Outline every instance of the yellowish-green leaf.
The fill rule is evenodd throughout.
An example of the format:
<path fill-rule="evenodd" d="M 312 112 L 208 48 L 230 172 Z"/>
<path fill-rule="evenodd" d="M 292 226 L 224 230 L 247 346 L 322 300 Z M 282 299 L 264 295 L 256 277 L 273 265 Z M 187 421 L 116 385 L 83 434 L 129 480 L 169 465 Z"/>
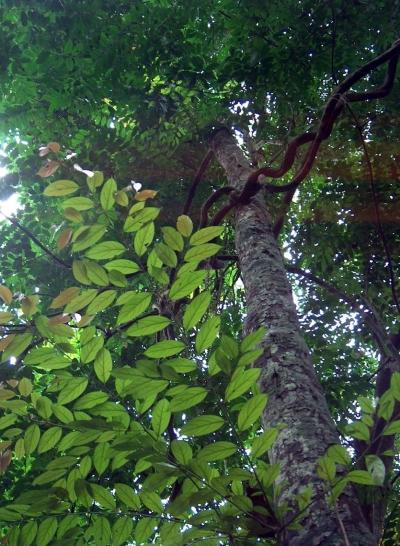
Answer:
<path fill-rule="evenodd" d="M 184 241 L 182 235 L 173 227 L 168 226 L 161 228 L 161 230 L 165 243 L 172 249 L 179 252 L 183 250 L 184 246 Z"/>
<path fill-rule="evenodd" d="M 196 336 L 195 347 L 197 352 L 200 353 L 211 346 L 215 340 L 218 335 L 220 326 L 220 316 L 211 316 L 203 323 L 201 327 Z"/>
<path fill-rule="evenodd" d="M 70 208 L 72 208 L 78 211 L 82 211 L 89 210 L 95 205 L 91 199 L 84 197 L 73 197 L 66 200 L 62 203 L 62 207 L 65 209 Z"/>
<path fill-rule="evenodd" d="M 88 379 L 84 377 L 74 377 L 69 379 L 68 383 L 66 385 L 60 392 L 58 396 L 58 404 L 64 405 L 69 403 L 77 398 L 85 391 L 88 384 Z"/>
<path fill-rule="evenodd" d="M 98 290 L 94 289 L 89 289 L 83 291 L 78 295 L 72 298 L 69 302 L 64 309 L 64 313 L 74 313 L 82 309 L 91 303 L 98 294 Z"/>
<path fill-rule="evenodd" d="M 183 316 L 183 325 L 186 330 L 188 330 L 192 328 L 199 322 L 206 312 L 208 308 L 211 301 L 211 293 L 207 291 L 204 291 L 195 297 L 191 303 L 187 306 Z"/>
<path fill-rule="evenodd" d="M 262 456 L 265 452 L 271 448 L 276 439 L 278 434 L 278 430 L 276 428 L 272 428 L 267 430 L 262 434 L 254 439 L 252 446 L 251 453 L 253 457 L 258 457 Z"/>
<path fill-rule="evenodd" d="M 260 374 L 261 370 L 259 368 L 249 369 L 250 370 L 237 369 L 232 376 L 231 380 L 226 389 L 225 394 L 225 401 L 231 401 L 240 396 L 250 389 L 258 378 Z"/>
<path fill-rule="evenodd" d="M 46 187 L 43 194 L 47 196 L 63 196 L 71 194 L 77 191 L 79 188 L 78 184 L 71 180 L 57 180 Z"/>
<path fill-rule="evenodd" d="M 106 383 L 110 376 L 112 368 L 112 361 L 110 352 L 104 346 L 97 354 L 94 363 L 94 370 L 98 378 L 101 382 Z"/>
<path fill-rule="evenodd" d="M 190 239 L 190 243 L 192 246 L 199 245 L 206 243 L 222 234 L 224 230 L 224 226 L 212 226 L 206 227 L 201 229 L 193 234 Z"/>
<path fill-rule="evenodd" d="M 132 274 L 140 271 L 140 266 L 133 261 L 125 259 L 116 259 L 105 264 L 104 266 L 108 272 L 114 270 L 126 275 Z"/>
<path fill-rule="evenodd" d="M 181 299 L 189 295 L 204 281 L 207 276 L 207 271 L 201 271 L 189 272 L 183 274 L 173 283 L 169 292 L 169 297 L 174 301 Z"/>
<path fill-rule="evenodd" d="M 181 431 L 183 435 L 190 436 L 201 436 L 210 434 L 221 428 L 224 423 L 224 419 L 216 415 L 210 415 L 203 415 L 196 417 L 192 419 L 182 427 Z"/>
<path fill-rule="evenodd" d="M 238 430 L 243 431 L 252 426 L 258 419 L 261 415 L 264 409 L 267 402 L 267 394 L 257 394 L 250 398 L 242 407 L 238 415 Z"/>
<path fill-rule="evenodd" d="M 86 312 L 91 315 L 92 315 L 110 307 L 114 301 L 117 293 L 116 290 L 106 290 L 95 297 L 95 299 L 91 302 L 87 308 Z"/>
<path fill-rule="evenodd" d="M 237 452 L 237 446 L 231 442 L 225 441 L 216 441 L 218 442 L 211 443 L 202 448 L 197 455 L 198 459 L 209 462 L 212 461 L 223 460 Z"/>
<path fill-rule="evenodd" d="M 126 299 L 120 298 L 117 300 L 117 304 L 126 301 L 126 302 L 122 307 L 119 313 L 117 320 L 117 325 L 123 324 L 130 321 L 134 319 L 144 312 L 147 309 L 151 302 L 151 294 L 147 293 L 138 293 L 132 292 L 129 296 L 125 293 Z"/>
<path fill-rule="evenodd" d="M 158 315 L 153 315 L 140 319 L 131 326 L 125 333 L 129 336 L 137 337 L 141 336 L 150 335 L 166 328 L 172 321 L 166 317 Z"/>
<path fill-rule="evenodd" d="M 178 354 L 184 350 L 185 346 L 183 342 L 176 340 L 164 340 L 154 344 L 150 347 L 144 352 L 145 356 L 153 359 L 166 358 Z"/>
<path fill-rule="evenodd" d="M 193 230 L 193 225 L 192 221 L 189 216 L 185 215 L 180 215 L 177 219 L 176 227 L 179 232 L 180 233 L 185 237 L 190 237 L 191 234 Z"/>
<path fill-rule="evenodd" d="M 74 260 L 72 265 L 72 269 L 73 275 L 76 280 L 82 284 L 87 285 L 91 284 L 91 282 L 88 277 L 87 274 L 85 265 L 83 261 L 75 260 Z"/>
<path fill-rule="evenodd" d="M 144 255 L 147 250 L 148 246 L 150 245 L 153 240 L 155 232 L 154 223 L 150 222 L 138 230 L 135 236 L 134 241 L 134 248 L 137 255 L 140 256 Z"/>
<path fill-rule="evenodd" d="M 214 243 L 208 243 L 196 246 L 187 251 L 183 259 L 187 262 L 199 262 L 204 260 L 216 254 L 220 250 L 221 246 Z"/>
<path fill-rule="evenodd" d="M 56 426 L 48 429 L 44 432 L 40 439 L 38 447 L 38 454 L 43 453 L 48 451 L 57 445 L 62 435 L 62 431 L 61 427 L 56 427 Z"/>
<path fill-rule="evenodd" d="M 152 410 L 152 416 L 151 425 L 154 431 L 158 436 L 162 434 L 167 428 L 171 417 L 170 404 L 168 400 L 162 399 L 156 404 Z"/>
<path fill-rule="evenodd" d="M 179 412 L 185 410 L 198 404 L 204 400 L 208 393 L 207 390 L 202 387 L 190 387 L 173 397 L 170 402 L 170 408 L 172 412 Z"/>
<path fill-rule="evenodd" d="M 86 260 L 85 262 L 86 272 L 88 277 L 91 282 L 99 286 L 108 286 L 109 282 L 108 275 L 104 268 L 97 263 L 92 261 Z"/>
<path fill-rule="evenodd" d="M 100 195 L 100 202 L 103 210 L 110 210 L 114 206 L 115 200 L 114 194 L 117 190 L 117 185 L 115 179 L 109 178 L 105 183 L 102 188 Z"/>
<path fill-rule="evenodd" d="M 92 494 L 94 500 L 101 505 L 104 509 L 115 510 L 116 506 L 115 500 L 110 491 L 104 487 L 94 483 L 90 483 L 89 487 Z"/>
<path fill-rule="evenodd" d="M 105 241 L 96 245 L 85 252 L 85 255 L 89 258 L 95 260 L 100 260 L 111 259 L 124 253 L 126 249 L 124 245 L 116 241 Z"/>

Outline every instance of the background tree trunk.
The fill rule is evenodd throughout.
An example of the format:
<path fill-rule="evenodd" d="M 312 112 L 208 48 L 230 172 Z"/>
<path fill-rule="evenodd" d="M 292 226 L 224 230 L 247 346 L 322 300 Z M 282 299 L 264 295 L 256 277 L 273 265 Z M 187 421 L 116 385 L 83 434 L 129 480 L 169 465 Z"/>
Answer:
<path fill-rule="evenodd" d="M 281 467 L 279 503 L 286 502 L 296 512 L 295 496 L 305 487 L 311 486 L 313 491 L 312 504 L 302 523 L 302 530 L 287 532 L 280 543 L 292 546 L 336 546 L 346 544 L 337 513 L 326 502 L 326 485 L 318 476 L 316 470 L 318 458 L 323 455 L 331 444 L 339 443 L 338 433 L 327 406 L 323 392 L 313 367 L 308 349 L 301 333 L 290 286 L 286 274 L 280 249 L 272 231 L 272 221 L 262 196 L 258 195 L 250 204 L 237 207 L 235 215 L 236 247 L 245 289 L 247 307 L 246 330 L 251 331 L 263 325 L 268 329 L 263 344 L 265 350 L 257 365 L 262 368 L 260 383 L 261 390 L 269 395 L 269 399 L 263 418 L 263 425 L 267 429 L 281 423 L 286 426 L 281 430 L 269 456 L 272 463 L 279 463 Z M 240 189 L 252 171 L 251 166 L 229 131 L 225 129 L 215 132 L 210 143 L 217 159 L 225 171 L 230 185 Z M 371 546 L 377 544 L 364 518 L 354 489 L 349 486 L 338 502 L 338 511 L 350 546 Z"/>

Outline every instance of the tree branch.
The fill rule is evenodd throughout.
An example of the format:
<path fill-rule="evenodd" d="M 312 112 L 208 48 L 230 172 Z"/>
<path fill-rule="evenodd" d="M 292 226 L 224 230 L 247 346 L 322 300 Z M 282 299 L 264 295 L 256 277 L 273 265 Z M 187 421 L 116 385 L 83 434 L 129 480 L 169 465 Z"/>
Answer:
<path fill-rule="evenodd" d="M 6 214 L 0 211 L 0 214 L 5 218 L 13 225 L 24 233 L 38 246 L 49 256 L 50 256 L 57 265 L 66 269 L 71 269 L 71 266 L 66 262 L 60 258 L 55 254 L 48 248 L 29 230 L 21 224 L 15 219 L 6 215 Z"/>
<path fill-rule="evenodd" d="M 209 150 L 203 159 L 190 187 L 185 204 L 183 210 L 183 214 L 188 215 L 190 211 L 195 194 L 198 186 L 213 157 L 213 151 Z"/>

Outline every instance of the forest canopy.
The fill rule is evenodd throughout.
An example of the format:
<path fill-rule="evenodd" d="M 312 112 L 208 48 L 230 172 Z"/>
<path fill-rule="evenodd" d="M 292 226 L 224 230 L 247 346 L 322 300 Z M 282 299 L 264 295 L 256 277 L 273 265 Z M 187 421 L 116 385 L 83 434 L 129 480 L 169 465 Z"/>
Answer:
<path fill-rule="evenodd" d="M 400 166 L 398 1 L 218 0 L 145 0 L 137 2 L 98 0 L 4 0 L 0 4 L 0 137 L 0 242 L 0 542 L 13 546 L 191 545 L 392 546 L 400 544 L 399 475 L 400 394 L 399 195 Z"/>

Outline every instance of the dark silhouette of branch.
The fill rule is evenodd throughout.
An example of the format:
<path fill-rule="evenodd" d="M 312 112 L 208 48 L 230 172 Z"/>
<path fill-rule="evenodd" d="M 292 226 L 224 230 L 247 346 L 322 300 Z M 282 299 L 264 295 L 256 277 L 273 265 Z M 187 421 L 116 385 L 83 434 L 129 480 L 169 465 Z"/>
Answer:
<path fill-rule="evenodd" d="M 185 204 L 183 210 L 183 214 L 188 215 L 190 211 L 195 194 L 198 186 L 213 157 L 213 151 L 209 150 L 203 159 L 201 164 L 196 174 L 189 190 Z"/>
<path fill-rule="evenodd" d="M 38 246 L 49 256 L 50 256 L 57 265 L 66 269 L 71 269 L 71 266 L 66 262 L 60 258 L 55 254 L 48 248 L 28 229 L 21 224 L 15 219 L 6 215 L 2 212 L 0 212 L 4 218 L 6 218 L 9 222 L 20 230 L 24 233 Z"/>
<path fill-rule="evenodd" d="M 200 223 L 199 228 L 202 228 L 208 226 L 208 214 L 209 210 L 214 203 L 223 195 L 227 195 L 235 191 L 235 188 L 228 186 L 224 186 L 213 193 L 204 203 L 201 209 L 200 218 Z M 235 203 L 234 207 L 237 204 Z"/>

